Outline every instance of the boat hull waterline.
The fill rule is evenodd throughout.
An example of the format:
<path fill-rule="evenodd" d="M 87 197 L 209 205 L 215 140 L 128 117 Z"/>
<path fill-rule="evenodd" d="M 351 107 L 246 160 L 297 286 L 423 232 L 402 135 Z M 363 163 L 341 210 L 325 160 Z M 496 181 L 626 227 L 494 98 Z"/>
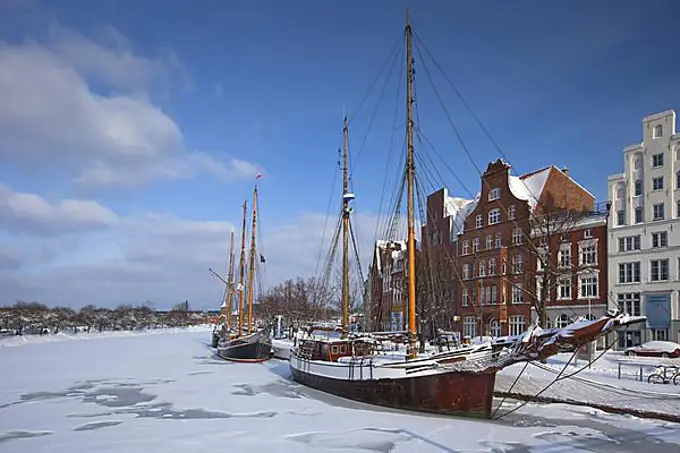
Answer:
<path fill-rule="evenodd" d="M 445 414 L 487 418 L 491 416 L 491 412 L 496 372 L 483 373 L 467 372 L 437 372 L 413 373 L 418 376 L 408 376 L 406 371 L 396 369 L 388 371 L 387 367 L 370 365 L 365 366 L 335 363 L 329 373 L 322 373 L 319 369 L 329 365 L 303 358 L 291 350 L 290 357 L 290 368 L 293 379 L 301 384 L 342 397 L 361 402 L 398 409 Z M 382 379 L 377 375 L 383 372 L 405 374 L 401 377 L 386 376 Z M 340 375 L 336 377 L 327 376 L 330 373 Z M 353 374 L 355 379 L 349 379 Z"/>
<path fill-rule="evenodd" d="M 252 335 L 221 343 L 217 348 L 217 352 L 220 357 L 226 360 L 240 362 L 261 362 L 272 358 L 272 346 L 271 342 L 266 336 L 259 334 Z"/>

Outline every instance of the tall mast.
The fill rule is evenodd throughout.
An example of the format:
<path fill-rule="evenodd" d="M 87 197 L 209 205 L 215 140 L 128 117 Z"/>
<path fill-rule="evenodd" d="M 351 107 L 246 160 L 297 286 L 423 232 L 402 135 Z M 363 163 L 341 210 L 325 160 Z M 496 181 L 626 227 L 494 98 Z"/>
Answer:
<path fill-rule="evenodd" d="M 349 203 L 351 198 L 348 192 L 348 124 L 347 119 L 345 116 L 343 131 L 343 202 L 342 225 L 343 229 L 342 268 L 342 330 L 343 336 L 347 336 L 349 329 L 349 256 L 348 252 L 349 234 L 349 218 L 350 212 Z"/>
<path fill-rule="evenodd" d="M 227 282 L 227 289 L 225 301 L 225 305 L 228 311 L 227 318 L 227 324 L 229 328 L 231 328 L 232 322 L 233 298 L 234 283 L 233 278 L 234 256 L 234 233 L 233 228 L 230 234 L 230 247 L 229 262 Z"/>
<path fill-rule="evenodd" d="M 251 237 L 250 260 L 249 280 L 248 303 L 248 315 L 247 319 L 248 325 L 248 334 L 252 333 L 252 317 L 253 301 L 254 281 L 255 259 L 255 250 L 256 228 L 257 206 L 257 184 L 254 189 L 253 204 L 252 231 Z"/>
<path fill-rule="evenodd" d="M 239 292 L 238 313 L 238 336 L 241 336 L 242 332 L 243 316 L 243 281 L 245 270 L 245 257 L 246 235 L 246 221 L 247 201 L 244 201 L 243 208 L 243 213 L 241 241 L 241 248 L 239 264 L 239 281 L 238 288 Z"/>
<path fill-rule="evenodd" d="M 413 106 L 412 83 L 413 70 L 412 65 L 412 33 L 408 10 L 405 30 L 407 46 L 407 88 L 406 92 L 407 96 L 407 179 L 408 225 L 408 240 L 407 245 L 408 259 L 408 349 L 407 354 L 409 359 L 416 358 L 417 351 L 416 346 L 416 322 L 415 301 L 416 295 L 415 272 L 415 238 L 414 215 L 414 180 L 415 170 L 414 166 L 413 133 Z"/>

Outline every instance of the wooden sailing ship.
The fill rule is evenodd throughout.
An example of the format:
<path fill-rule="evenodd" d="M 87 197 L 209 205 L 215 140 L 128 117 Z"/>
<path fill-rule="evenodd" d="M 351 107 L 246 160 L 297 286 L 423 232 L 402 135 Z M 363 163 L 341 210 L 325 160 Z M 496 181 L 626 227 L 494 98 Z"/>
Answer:
<path fill-rule="evenodd" d="M 230 248 L 227 280 L 224 280 L 221 276 L 211 269 L 208 270 L 223 282 L 225 286 L 224 298 L 220 310 L 218 322 L 212 332 L 211 346 L 216 349 L 221 339 L 229 339 L 233 338 L 234 333 L 232 325 L 234 286 L 234 274 L 233 270 L 234 264 L 234 231 L 232 230 L 230 234 Z"/>
<path fill-rule="evenodd" d="M 234 334 L 219 340 L 217 347 L 217 352 L 220 357 L 226 360 L 242 362 L 262 362 L 272 357 L 273 352 L 271 340 L 266 329 L 254 332 L 253 315 L 253 299 L 255 287 L 255 267 L 257 219 L 257 200 L 258 192 L 256 184 L 254 191 L 253 202 L 252 227 L 248 277 L 246 333 L 243 332 L 244 284 L 244 278 L 246 270 L 246 229 L 247 201 L 243 205 L 243 213 L 239 267 L 238 300 L 238 323 Z"/>
<path fill-rule="evenodd" d="M 407 141 L 406 172 L 408 206 L 408 238 L 407 243 L 408 265 L 408 344 L 406 356 L 376 354 L 374 340 L 368 336 L 351 338 L 348 333 L 349 321 L 348 233 L 350 226 L 350 203 L 355 195 L 348 192 L 348 125 L 345 119 L 343 132 L 342 269 L 342 337 L 335 339 L 305 339 L 290 351 L 290 368 L 293 379 L 302 384 L 346 398 L 368 403 L 409 410 L 487 417 L 491 415 L 495 376 L 500 369 L 518 362 L 544 359 L 560 352 L 569 352 L 610 332 L 620 326 L 643 322 L 645 318 L 612 313 L 597 320 L 577 322 L 565 328 L 545 331 L 534 325 L 522 337 L 509 339 L 505 347 L 500 350 L 489 345 L 481 345 L 437 356 L 418 356 L 416 330 L 415 234 L 414 219 L 414 178 L 415 174 L 413 144 L 411 25 L 406 19 Z"/>

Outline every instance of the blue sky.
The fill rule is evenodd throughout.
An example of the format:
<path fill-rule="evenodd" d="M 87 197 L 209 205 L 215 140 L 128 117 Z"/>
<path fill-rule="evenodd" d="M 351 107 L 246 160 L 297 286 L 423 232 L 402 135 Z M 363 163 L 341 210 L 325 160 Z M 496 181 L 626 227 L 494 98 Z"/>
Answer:
<path fill-rule="evenodd" d="M 0 205 L 0 260 L 7 300 L 36 298 L 55 304 L 141 302 L 148 299 L 161 306 L 184 298 L 209 307 L 220 291 L 207 273 L 207 264 L 223 269 L 229 225 L 238 224 L 242 199 L 251 197 L 254 172 L 267 174 L 261 185 L 263 248 L 268 256 L 267 283 L 314 272 L 341 137 L 343 111 L 352 117 L 350 145 L 356 155 L 376 106 L 380 106 L 355 168 L 354 185 L 357 195 L 358 228 L 365 251 L 370 247 L 386 168 L 393 172 L 398 162 L 386 164 L 396 102 L 404 97 L 397 89 L 397 68 L 382 97 L 378 96 L 383 78 L 357 113 L 360 102 L 403 30 L 407 2 L 394 0 L 329 2 L 310 1 L 139 1 L 133 8 L 118 2 L 10 0 L 0 7 L 0 89 L 14 95 L 0 109 L 0 175 L 5 203 Z M 410 4 L 413 27 L 520 174 L 551 164 L 570 167 L 571 174 L 600 200 L 606 200 L 606 175 L 622 170 L 621 147 L 641 140 L 641 117 L 680 105 L 680 93 L 674 49 L 680 5 L 673 1 L 569 2 L 471 2 L 431 1 Z M 438 104 L 423 65 L 435 76 L 435 85 L 480 168 L 499 157 L 432 64 L 415 57 L 419 126 L 466 187 L 461 187 L 449 171 L 442 170 L 441 178 L 453 194 L 467 196 L 479 189 L 478 174 L 462 150 Z M 402 142 L 404 114 L 400 105 L 397 124 L 396 143 Z"/>

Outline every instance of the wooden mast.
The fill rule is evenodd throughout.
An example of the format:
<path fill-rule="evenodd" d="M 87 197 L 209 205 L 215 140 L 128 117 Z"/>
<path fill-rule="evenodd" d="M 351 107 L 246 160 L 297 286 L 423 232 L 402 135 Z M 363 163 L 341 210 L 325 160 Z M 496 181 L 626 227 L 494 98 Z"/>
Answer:
<path fill-rule="evenodd" d="M 248 334 L 252 333 L 252 322 L 253 300 L 254 282 L 255 260 L 256 223 L 257 211 L 257 185 L 255 185 L 253 200 L 252 234 L 251 235 L 250 261 L 249 278 L 248 303 L 248 314 L 247 318 L 248 326 Z"/>
<path fill-rule="evenodd" d="M 243 213 L 241 241 L 241 248 L 239 264 L 239 280 L 238 289 L 239 293 L 238 312 L 238 336 L 240 337 L 242 333 L 243 315 L 243 281 L 245 270 L 246 223 L 247 201 L 244 201 L 243 208 Z"/>
<path fill-rule="evenodd" d="M 350 210 L 349 206 L 350 198 L 348 191 L 348 124 L 347 119 L 345 116 L 343 130 L 343 202 L 342 225 L 343 230 L 342 267 L 342 287 L 341 291 L 342 301 L 342 330 L 343 336 L 347 335 L 349 331 L 349 256 L 348 252 L 349 234 L 349 220 Z"/>
<path fill-rule="evenodd" d="M 227 290 L 225 300 L 225 306 L 228 311 L 227 316 L 227 325 L 229 329 L 231 329 L 232 323 L 233 295 L 234 285 L 233 278 L 234 256 L 234 233 L 233 228 L 230 234 L 230 249 L 229 262 L 227 282 Z"/>
<path fill-rule="evenodd" d="M 407 65 L 406 69 L 407 77 L 407 170 L 408 238 L 407 246 L 408 256 L 408 348 L 407 355 L 409 359 L 416 358 L 417 351 L 416 344 L 416 320 L 415 301 L 416 295 L 415 272 L 415 237 L 414 214 L 414 175 L 415 171 L 414 167 L 413 134 L 413 106 L 412 83 L 413 70 L 412 65 L 412 33 L 409 14 L 407 9 L 407 18 L 405 30 L 407 46 Z"/>

